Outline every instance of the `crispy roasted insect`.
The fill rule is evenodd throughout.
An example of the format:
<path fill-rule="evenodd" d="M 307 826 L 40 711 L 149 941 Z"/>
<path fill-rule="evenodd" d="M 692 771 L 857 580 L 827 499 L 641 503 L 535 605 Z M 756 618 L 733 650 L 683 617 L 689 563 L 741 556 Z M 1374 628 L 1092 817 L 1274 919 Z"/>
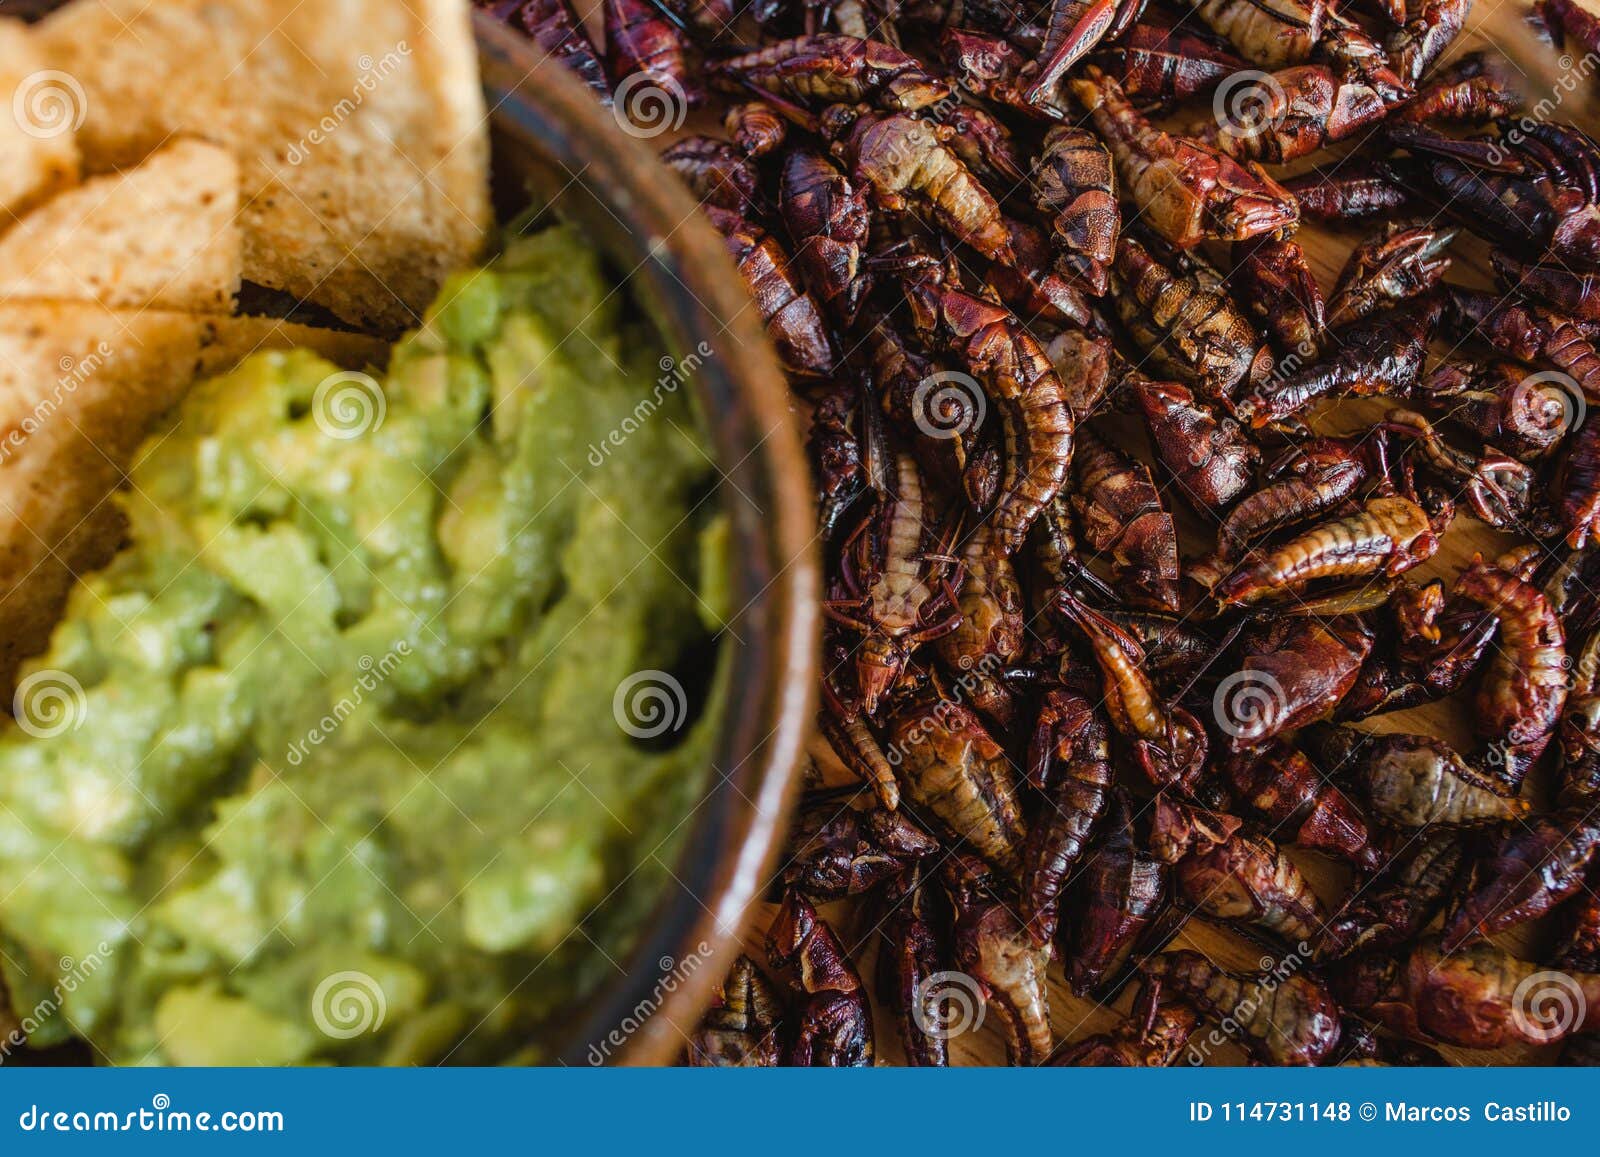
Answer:
<path fill-rule="evenodd" d="M 837 797 L 814 800 L 801 812 L 792 838 L 790 856 L 782 874 L 783 884 L 820 903 L 868 893 L 901 875 L 917 861 L 940 850 L 937 842 L 901 812 L 878 808 L 859 810 Z"/>
<path fill-rule="evenodd" d="M 899 804 L 899 787 L 891 764 L 868 720 L 862 699 L 856 687 L 855 657 L 837 629 L 825 631 L 821 685 L 821 705 L 817 717 L 819 731 L 842 763 L 873 790 L 881 807 L 892 812 Z"/>
<path fill-rule="evenodd" d="M 1028 588 L 1034 597 L 1032 631 L 1053 636 L 1052 623 L 1038 616 L 1054 604 L 1056 592 L 1063 588 L 1074 590 L 1091 590 L 1108 597 L 1111 591 L 1085 564 L 1078 553 L 1072 527 L 1073 522 L 1067 494 L 1058 494 L 1042 511 L 1031 532 L 1033 570 Z"/>
<path fill-rule="evenodd" d="M 1391 115 L 1395 121 L 1410 123 L 1435 123 L 1447 121 L 1481 122 L 1511 115 L 1521 110 L 1525 100 L 1500 58 L 1481 52 L 1471 52 L 1459 57 L 1418 91 L 1415 97 Z"/>
<path fill-rule="evenodd" d="M 724 116 L 723 127 L 735 145 L 750 158 L 764 157 L 774 152 L 784 144 L 788 131 L 788 122 L 770 105 L 758 99 L 730 105 Z"/>
<path fill-rule="evenodd" d="M 953 26 L 944 29 L 939 40 L 940 55 L 950 73 L 966 91 L 1004 108 L 1036 119 L 1060 121 L 1067 118 L 1067 109 L 1047 98 L 1032 103 L 1021 93 L 1025 82 L 1022 74 L 1030 62 L 1023 52 L 1002 35 Z"/>
<path fill-rule="evenodd" d="M 1560 464 L 1556 479 L 1556 517 L 1568 545 L 1574 549 L 1583 548 L 1600 529 L 1600 423 L 1585 422 L 1578 430 Z"/>
<path fill-rule="evenodd" d="M 1172 244 L 1186 249 L 1205 239 L 1236 241 L 1261 234 L 1295 227 L 1299 206 L 1293 197 L 1256 165 L 1242 164 L 1203 144 L 1159 130 L 1133 108 L 1115 81 L 1091 64 L 1069 82 L 1076 97 L 1090 112 L 1096 129 L 1116 160 L 1122 196 L 1139 210 L 1143 221 Z"/>
<path fill-rule="evenodd" d="M 782 1055 L 780 1035 L 784 1012 L 780 997 L 749 957 L 741 954 L 720 986 L 698 1030 L 690 1037 L 685 1053 L 687 1064 L 693 1067 L 773 1067 L 780 1063 Z"/>
<path fill-rule="evenodd" d="M 669 11 L 694 34 L 713 41 L 725 38 L 732 32 L 734 24 L 746 10 L 752 7 L 747 0 L 664 0 L 664 7 Z"/>
<path fill-rule="evenodd" d="M 814 107 L 867 102 L 892 111 L 916 111 L 950 96 L 948 83 L 928 73 L 916 58 L 886 43 L 841 34 L 823 33 L 778 41 L 751 52 L 712 62 L 707 71 L 716 86 L 734 93 L 756 91 Z"/>
<path fill-rule="evenodd" d="M 1126 97 L 1139 104 L 1150 103 L 1160 107 L 1208 94 L 1232 74 L 1248 68 L 1247 62 L 1230 51 L 1223 42 L 1182 22 L 1175 24 L 1163 17 L 1153 17 L 1136 23 L 1113 48 L 1100 50 L 1090 59 L 1120 85 Z"/>
<path fill-rule="evenodd" d="M 1178 611 L 1179 558 L 1176 531 L 1147 467 L 1086 429 L 1080 435 L 1074 461 L 1074 491 L 1072 500 L 1086 544 L 1093 550 L 1111 556 L 1113 581 L 1119 585 L 1128 606 L 1171 612 Z"/>
<path fill-rule="evenodd" d="M 1022 147 L 1003 122 L 991 113 L 975 104 L 950 100 L 941 107 L 941 119 L 955 130 L 949 143 L 969 169 L 1002 190 L 1014 189 L 1027 181 L 1029 164 Z"/>
<path fill-rule="evenodd" d="M 872 201 L 878 208 L 895 213 L 911 207 L 937 227 L 990 259 L 1008 264 L 1014 261 L 1010 235 L 995 199 L 947 144 L 954 131 L 953 127 L 899 114 L 879 115 L 858 106 L 833 105 L 822 115 L 820 125 L 834 155 L 847 164 L 852 178 L 869 189 Z"/>
<path fill-rule="evenodd" d="M 1077 422 L 1082 422 L 1100 410 L 1120 369 L 1120 356 L 1109 338 L 1067 327 L 1054 335 L 1045 344 L 1046 353 L 1063 384 L 1069 408 Z"/>
<path fill-rule="evenodd" d="M 1013 880 L 1019 875 L 1025 830 L 1012 767 L 1004 749 L 996 742 L 972 710 L 957 701 L 921 699 L 893 712 L 887 729 L 892 750 L 897 754 L 896 772 L 907 800 L 952 838 L 966 844 Z"/>
<path fill-rule="evenodd" d="M 1152 999 L 1174 995 L 1193 1005 L 1204 1016 L 1220 1024 L 1261 1063 L 1276 1065 L 1318 1065 L 1334 1052 L 1340 1041 L 1341 1022 L 1338 1005 L 1326 987 L 1307 972 L 1293 970 L 1289 965 L 1255 976 L 1242 976 L 1224 971 L 1196 952 L 1183 950 L 1155 956 L 1141 967 L 1149 986 L 1156 991 Z"/>
<path fill-rule="evenodd" d="M 1044 38 L 1037 61 L 1025 70 L 1029 80 L 1022 90 L 1023 97 L 1031 103 L 1042 104 L 1056 98 L 1058 87 L 1071 67 L 1103 41 L 1115 40 L 1137 21 L 1145 6 L 1145 0 L 1052 0 Z"/>
<path fill-rule="evenodd" d="M 1156 455 L 1193 507 L 1209 512 L 1219 512 L 1252 486 L 1259 449 L 1246 438 L 1237 422 L 1219 418 L 1182 384 L 1134 379 L 1125 386 L 1144 417 Z"/>
<path fill-rule="evenodd" d="M 825 539 L 831 540 L 842 519 L 869 488 L 876 450 L 873 446 L 873 419 L 870 400 L 859 379 L 842 377 L 818 395 L 807 437 L 807 449 L 817 487 L 820 529 Z"/>
<path fill-rule="evenodd" d="M 628 79 L 637 75 L 649 78 L 650 82 L 662 89 L 669 99 L 682 101 L 689 107 L 698 106 L 704 99 L 704 90 L 688 57 L 686 40 L 677 25 L 648 0 L 602 0 L 601 8 L 605 33 L 607 70 L 627 104 L 629 93 L 621 87 Z"/>
<path fill-rule="evenodd" d="M 1375 87 L 1366 78 L 1321 64 L 1304 64 L 1268 73 L 1242 73 L 1242 82 L 1228 81 L 1219 92 L 1218 108 L 1210 122 L 1197 130 L 1197 135 L 1238 160 L 1281 164 L 1293 161 L 1346 138 L 1385 117 L 1393 100 L 1410 93 L 1389 86 Z"/>
<path fill-rule="evenodd" d="M 1587 804 L 1581 804 L 1506 831 L 1490 857 L 1480 865 L 1474 888 L 1445 923 L 1440 941 L 1444 950 L 1450 952 L 1472 941 L 1496 934 L 1544 915 L 1584 889 L 1586 875 L 1600 847 L 1600 819 Z"/>
<path fill-rule="evenodd" d="M 1274 841 L 1264 835 L 1242 833 L 1238 818 L 1179 803 L 1164 796 L 1157 797 L 1152 828 L 1152 852 L 1175 866 L 1175 879 L 1184 901 L 1206 916 L 1266 932 L 1290 944 L 1315 943 L 1328 916 L 1296 865 Z"/>
<path fill-rule="evenodd" d="M 1386 215 L 1399 209 L 1407 203 L 1406 191 L 1371 163 L 1356 160 L 1310 170 L 1283 183 L 1285 187 L 1297 200 L 1304 215 L 1323 221 L 1346 221 Z"/>
<path fill-rule="evenodd" d="M 1400 408 L 1387 411 L 1381 429 L 1404 436 L 1416 450 L 1418 464 L 1468 497 L 1474 513 L 1485 522 L 1499 529 L 1520 528 L 1533 520 L 1534 509 L 1542 500 L 1539 480 L 1530 467 L 1489 448 L 1476 457 L 1450 445 L 1420 413 Z"/>
<path fill-rule="evenodd" d="M 788 1064 L 803 1067 L 869 1067 L 873 1064 L 874 1048 L 871 1012 L 862 982 L 837 938 L 808 901 L 793 891 L 786 893 L 765 936 L 769 965 L 804 1002 L 794 1017 L 795 1030 L 786 1059 Z"/>
<path fill-rule="evenodd" d="M 997 672 L 1017 659 L 1023 648 L 1024 612 L 1023 594 L 1012 561 L 1001 550 L 991 525 L 985 521 L 974 526 L 961 552 L 963 579 L 957 595 L 957 608 L 961 615 L 961 625 L 935 643 L 939 655 L 976 710 L 1007 729 L 1014 721 L 1015 707 Z"/>
<path fill-rule="evenodd" d="M 1020 886 L 1020 913 L 1034 943 L 1042 947 L 1050 944 L 1056 933 L 1059 900 L 1069 875 L 1085 853 L 1098 822 L 1106 813 L 1113 782 L 1108 729 L 1089 700 L 1074 691 L 1058 688 L 1045 694 L 1028 752 L 1028 778 L 1045 796 L 1044 806 L 1030 827 L 1023 855 L 1024 868 Z"/>
<path fill-rule="evenodd" d="M 1600 274 L 1559 264 L 1549 264 L 1524 261 L 1501 249 L 1491 250 L 1491 261 L 1500 282 L 1514 292 L 1537 299 L 1547 305 L 1552 313 L 1556 312 L 1581 322 L 1600 322 Z"/>
<path fill-rule="evenodd" d="M 1509 821 L 1527 815 L 1531 804 L 1508 793 L 1503 784 L 1473 767 L 1444 742 L 1427 736 L 1400 734 L 1371 735 L 1346 728 L 1313 728 L 1301 735 L 1302 747 L 1322 771 L 1357 787 L 1371 817 L 1389 826 L 1416 831 L 1430 826 L 1471 828 Z"/>
<path fill-rule="evenodd" d="M 1183 1055 L 1191 1037 L 1198 1026 L 1198 1016 L 1189 1005 L 1181 1001 L 1163 1001 L 1158 1004 L 1142 998 L 1135 1006 L 1129 1019 L 1120 1022 L 1111 1032 L 1086 1038 L 1058 1053 L 1049 1063 L 1056 1067 L 1171 1067 Z"/>
<path fill-rule="evenodd" d="M 1302 751 L 1280 739 L 1266 747 L 1234 754 L 1221 767 L 1237 800 L 1272 825 L 1272 831 L 1285 831 L 1291 843 L 1343 859 L 1369 872 L 1384 861 L 1364 817 L 1346 795 L 1327 781 Z"/>
<path fill-rule="evenodd" d="M 1034 162 L 1030 187 L 1033 203 L 1051 221 L 1051 243 L 1056 253 L 1057 269 L 1064 275 L 1081 281 L 1096 297 L 1105 293 L 1121 222 L 1112 157 L 1103 144 L 1087 129 L 1065 125 L 1052 128 L 1045 136 L 1041 151 Z"/>
<path fill-rule="evenodd" d="M 866 712 L 872 715 L 901 676 L 914 648 L 955 630 L 961 621 L 945 572 L 949 560 L 934 547 L 940 542 L 919 471 L 908 453 L 895 453 L 884 493 L 844 546 L 841 575 L 848 597 L 827 602 L 824 609 L 831 620 L 860 633 L 863 639 L 856 661 L 860 691 Z M 943 607 L 947 612 L 941 620 L 930 617 Z"/>
<path fill-rule="evenodd" d="M 958 854 L 946 863 L 943 874 L 957 915 L 955 927 L 955 957 L 959 968 L 981 986 L 986 1009 L 996 1014 L 1005 1034 L 1010 1064 L 1021 1066 L 1043 1064 L 1053 1048 L 1045 973 L 1050 951 L 1033 945 L 1008 904 L 996 897 L 997 884 L 981 861 Z"/>
<path fill-rule="evenodd" d="M 760 218 L 760 174 L 751 159 L 727 143 L 710 137 L 695 135 L 677 141 L 661 153 L 661 159 L 681 177 L 699 201 L 747 218 Z"/>
<path fill-rule="evenodd" d="M 794 260 L 812 296 L 845 326 L 853 325 L 870 281 L 862 266 L 870 230 L 870 215 L 864 190 L 857 188 L 827 157 L 811 150 L 799 148 L 790 151 L 784 159 L 779 192 L 779 208 L 794 247 Z"/>
<path fill-rule="evenodd" d="M 1600 53 L 1600 18 L 1573 0 L 1537 0 L 1536 9 L 1543 16 L 1553 32 L 1559 30 L 1561 40 L 1569 39 L 1589 52 Z"/>
<path fill-rule="evenodd" d="M 1405 0 L 1406 20 L 1389 38 L 1385 47 L 1402 77 L 1414 85 L 1424 77 L 1461 31 L 1473 0 Z"/>
<path fill-rule="evenodd" d="M 1387 130 L 1392 141 L 1407 148 L 1410 159 L 1388 162 L 1388 168 L 1405 184 L 1429 198 L 1493 244 L 1537 258 L 1550 257 L 1563 264 L 1592 268 L 1600 259 L 1600 146 L 1575 126 L 1525 118 L 1499 136 L 1456 139 L 1419 125 L 1395 124 Z"/>
<path fill-rule="evenodd" d="M 731 211 L 708 204 L 701 208 L 724 236 L 727 248 L 740 272 L 786 370 L 801 377 L 825 375 L 833 368 L 834 349 L 818 306 L 805 289 L 778 240 L 749 219 Z"/>
<path fill-rule="evenodd" d="M 612 89 L 598 51 L 584 29 L 583 21 L 572 8 L 569 0 L 490 0 L 476 0 L 479 7 L 487 7 L 492 15 L 528 37 L 542 50 L 576 74 L 605 106 L 612 105 Z"/>
<path fill-rule="evenodd" d="M 1600 894 L 1593 889 L 1594 880 L 1591 876 L 1590 884 L 1565 907 L 1563 925 L 1552 963 L 1556 968 L 1572 971 L 1591 972 L 1600 971 Z"/>
<path fill-rule="evenodd" d="M 1230 400 L 1242 384 L 1265 376 L 1272 358 L 1246 317 L 1234 305 L 1219 274 L 1203 261 L 1174 252 L 1166 262 L 1137 240 L 1126 235 L 1118 241 L 1112 282 L 1119 315 L 1136 342 L 1149 353 L 1156 368 L 1192 385 L 1208 400 Z"/>
<path fill-rule="evenodd" d="M 1437 939 L 1429 937 L 1400 959 L 1375 955 L 1356 958 L 1338 967 L 1332 977 L 1333 988 L 1345 1006 L 1379 1021 L 1386 1029 L 1412 1040 L 1445 1043 L 1476 1049 L 1493 1049 L 1511 1043 L 1548 1044 L 1572 1034 L 1593 1032 L 1600 1027 L 1600 975 L 1572 972 L 1559 981 L 1541 973 L 1541 966 L 1518 959 L 1493 944 L 1482 942 L 1446 953 Z"/>
<path fill-rule="evenodd" d="M 1479 436 L 1484 441 L 1528 463 L 1549 456 L 1573 427 L 1579 414 L 1579 398 L 1561 375 L 1541 374 L 1520 363 L 1491 359 L 1482 361 L 1446 361 L 1437 366 L 1418 391 L 1418 396 L 1448 402 L 1447 419 Z"/>
<path fill-rule="evenodd" d="M 1234 294 L 1266 331 L 1279 351 L 1299 357 L 1315 357 L 1325 326 L 1325 308 L 1323 296 L 1301 246 L 1293 240 L 1264 235 L 1234 245 L 1234 264 L 1230 280 Z M 1253 367 L 1258 377 L 1265 373 L 1265 367 Z"/>
<path fill-rule="evenodd" d="M 1339 275 L 1327 306 L 1327 324 L 1330 329 L 1340 328 L 1399 302 L 1422 294 L 1439 283 L 1450 264 L 1450 258 L 1443 253 L 1455 236 L 1455 230 L 1441 229 L 1429 222 L 1392 222 L 1354 248 Z"/>
<path fill-rule="evenodd" d="M 1102 994 L 1120 979 L 1135 952 L 1158 944 L 1176 924 L 1163 917 L 1170 911 L 1171 867 L 1151 853 L 1144 845 L 1136 829 L 1131 804 L 1124 788 L 1114 788 L 1100 839 L 1084 863 L 1080 879 L 1066 896 L 1067 915 L 1058 926 L 1057 945 L 1065 963 L 1068 982 L 1077 995 Z"/>
<path fill-rule="evenodd" d="M 1328 438 L 1315 438 L 1288 449 L 1265 468 L 1266 484 L 1243 498 L 1225 517 L 1218 531 L 1218 554 L 1222 560 L 1237 558 L 1251 542 L 1333 509 L 1352 496 L 1370 475 L 1369 463 L 1379 444 L 1369 441 L 1354 443 Z"/>
<path fill-rule="evenodd" d="M 880 929 L 883 938 L 878 955 L 879 991 L 896 1011 L 897 1026 L 908 1064 L 920 1067 L 943 1067 L 948 1065 L 948 1032 L 963 1010 L 956 1004 L 963 995 L 940 986 L 950 971 L 939 931 L 942 922 L 931 909 L 934 901 L 932 885 L 923 879 L 921 863 L 912 867 L 890 888 Z"/>
<path fill-rule="evenodd" d="M 1600 630 L 1591 630 L 1572 663 L 1572 685 L 1557 732 L 1561 763 L 1559 799 L 1564 806 L 1573 806 L 1600 798 Z"/>
<path fill-rule="evenodd" d="M 1326 9 L 1323 0 L 1268 0 L 1252 3 L 1242 0 L 1186 0 L 1209 27 L 1229 40 L 1242 56 L 1262 68 L 1279 68 L 1305 61 L 1322 35 Z"/>
<path fill-rule="evenodd" d="M 1213 714 L 1234 752 L 1272 740 L 1278 736 L 1330 715 L 1352 686 L 1374 644 L 1372 633 L 1356 618 L 1344 616 L 1325 618 L 1313 614 L 1270 619 L 1245 635 L 1241 668 L 1221 681 L 1212 702 Z"/>
<path fill-rule="evenodd" d="M 1009 265 L 992 262 L 986 273 L 986 288 L 1017 313 L 1040 325 L 1067 325 L 1099 328 L 1100 324 L 1091 307 L 1089 298 L 1079 284 L 1058 272 L 1056 256 L 1045 231 L 1025 221 L 1007 216 L 1003 220 L 1011 238 L 1013 262 Z"/>
<path fill-rule="evenodd" d="M 1356 953 L 1389 952 L 1417 938 L 1451 897 L 1470 864 L 1460 834 L 1444 830 L 1420 834 L 1376 876 L 1363 882 L 1329 921 L 1317 949 L 1318 960 L 1339 959 Z"/>
<path fill-rule="evenodd" d="M 1043 349 L 1008 309 L 926 277 L 907 281 L 906 294 L 916 327 L 928 342 L 958 357 L 1000 410 L 1005 433 L 1005 468 L 1000 497 L 991 517 L 1003 550 L 1009 554 L 1019 549 L 1030 525 L 1065 483 L 1072 453 L 1074 423 L 1061 382 Z"/>
<path fill-rule="evenodd" d="M 966 388 L 965 383 L 942 372 L 918 350 L 914 350 L 886 314 L 864 310 L 857 329 L 858 351 L 878 394 L 883 413 L 894 428 L 904 434 L 925 477 L 945 493 L 963 493 L 972 509 L 983 512 L 991 506 L 999 483 L 987 477 L 981 463 L 984 416 L 987 400 L 980 390 Z"/>
<path fill-rule="evenodd" d="M 1456 594 L 1496 614 L 1500 621 L 1500 643 L 1491 655 L 1476 696 L 1474 721 L 1476 733 L 1499 754 L 1500 773 L 1514 789 L 1543 751 L 1558 723 L 1568 690 L 1564 631 L 1543 593 L 1530 583 L 1476 559 L 1457 580 Z"/>
<path fill-rule="evenodd" d="M 1476 336 L 1510 358 L 1552 366 L 1570 378 L 1585 397 L 1600 397 L 1600 352 L 1579 321 L 1545 308 L 1451 285 L 1450 296 L 1450 318 L 1462 336 Z"/>
<path fill-rule="evenodd" d="M 1189 790 L 1202 772 L 1207 748 L 1206 734 L 1197 720 L 1183 708 L 1162 703 L 1144 668 L 1145 657 L 1141 645 L 1127 632 L 1064 589 L 1057 593 L 1056 605 L 1085 635 L 1101 669 L 1107 714 L 1118 733 L 1132 740 L 1135 761 L 1153 785 Z"/>
<path fill-rule="evenodd" d="M 1385 395 L 1404 398 L 1414 389 L 1422 375 L 1428 348 L 1445 310 L 1440 296 L 1430 294 L 1411 300 L 1399 308 L 1362 319 L 1344 328 L 1327 358 L 1288 374 L 1258 383 L 1235 401 L 1237 417 L 1258 427 L 1293 417 L 1320 397 Z"/>
<path fill-rule="evenodd" d="M 1283 599 L 1301 590 L 1306 583 L 1327 577 L 1354 578 L 1382 573 L 1392 577 L 1430 558 L 1437 548 L 1437 534 L 1427 514 L 1417 503 L 1397 495 L 1371 498 L 1359 513 L 1325 522 L 1276 547 L 1264 550 L 1223 580 L 1213 593 L 1224 606 L 1245 606 L 1262 601 Z"/>

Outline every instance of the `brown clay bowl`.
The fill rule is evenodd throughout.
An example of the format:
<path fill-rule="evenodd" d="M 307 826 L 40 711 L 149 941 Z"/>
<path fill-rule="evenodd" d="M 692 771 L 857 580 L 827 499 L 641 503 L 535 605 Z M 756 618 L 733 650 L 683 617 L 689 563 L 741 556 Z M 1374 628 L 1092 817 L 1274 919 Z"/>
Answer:
<path fill-rule="evenodd" d="M 666 350 L 711 349 L 692 379 L 724 485 L 719 489 L 732 526 L 733 606 L 746 608 L 724 640 L 729 696 L 704 795 L 691 816 L 674 877 L 615 980 L 563 1023 L 541 1053 L 567 1063 L 664 1064 L 676 1058 L 735 954 L 745 917 L 784 838 L 790 805 L 798 789 L 804 743 L 814 716 L 820 583 L 808 473 L 784 378 L 725 246 L 675 176 L 655 157 L 656 142 L 632 137 L 560 63 L 479 14 L 477 26 L 481 68 L 492 117 L 496 203 L 509 215 L 535 199 L 553 198 L 559 215 L 576 223 L 607 258 L 660 331 Z"/>

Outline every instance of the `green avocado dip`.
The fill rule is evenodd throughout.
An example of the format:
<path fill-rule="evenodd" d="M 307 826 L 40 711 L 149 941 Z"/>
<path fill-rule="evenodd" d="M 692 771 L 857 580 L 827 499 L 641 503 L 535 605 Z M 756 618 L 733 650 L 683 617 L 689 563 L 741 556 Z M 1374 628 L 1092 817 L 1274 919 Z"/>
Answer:
<path fill-rule="evenodd" d="M 85 1039 L 98 1060 L 125 1064 L 478 1063 L 541 1058 L 537 1030 L 613 978 L 647 911 L 661 902 L 678 839 L 704 787 L 719 714 L 718 635 L 727 585 L 713 477 L 687 387 L 581 239 L 560 225 L 510 240 L 493 264 L 453 279 L 421 328 L 397 345 L 383 386 L 303 352 L 255 355 L 233 373 L 199 385 L 139 455 L 123 502 L 132 533 L 112 565 L 78 585 L 48 651 L 23 671 L 16 719 L 0 731 L 0 966 L 32 1048 Z"/>

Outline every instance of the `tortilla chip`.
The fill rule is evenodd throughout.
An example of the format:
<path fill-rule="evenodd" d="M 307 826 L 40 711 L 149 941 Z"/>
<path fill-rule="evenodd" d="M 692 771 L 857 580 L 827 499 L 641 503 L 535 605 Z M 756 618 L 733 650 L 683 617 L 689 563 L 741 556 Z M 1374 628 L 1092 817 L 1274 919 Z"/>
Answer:
<path fill-rule="evenodd" d="M 209 318 L 202 334 L 199 376 L 208 376 L 230 370 L 251 353 L 266 349 L 308 349 L 345 369 L 382 371 L 394 346 L 388 341 L 363 334 L 317 327 L 266 317 Z"/>
<path fill-rule="evenodd" d="M 245 277 L 324 305 L 348 322 L 394 332 L 416 323 L 449 272 L 474 261 L 492 223 L 487 184 L 487 132 L 466 0 L 260 0 L 242 5 L 205 0 L 77 0 L 36 27 L 50 65 L 77 76 L 88 92 L 88 114 L 77 139 L 88 167 L 97 170 L 133 163 L 176 134 L 202 137 L 230 149 L 241 163 Z"/>
<path fill-rule="evenodd" d="M 180 140 L 154 154 L 136 168 L 92 179 L 35 210 L 0 238 L 0 303 L 31 300 L 90 301 L 113 307 L 153 307 L 201 312 L 229 313 L 241 282 L 242 250 L 238 221 L 238 166 L 230 152 L 203 142 Z"/>
<path fill-rule="evenodd" d="M 160 310 L 119 311 L 81 302 L 0 306 L 0 687 L 8 696 L 19 660 L 43 650 L 75 578 L 106 564 L 123 541 L 125 526 L 120 510 L 108 498 L 123 482 L 134 451 L 197 377 L 224 371 L 258 348 L 311 347 L 351 369 L 380 363 L 387 348 L 374 339 L 258 318 L 207 317 Z"/>
<path fill-rule="evenodd" d="M 79 163 L 73 127 L 87 111 L 87 94 L 73 77 L 50 72 L 29 29 L 15 20 L 0 19 L 0 102 L 4 102 L 4 111 L 0 111 L 0 227 L 78 179 Z"/>

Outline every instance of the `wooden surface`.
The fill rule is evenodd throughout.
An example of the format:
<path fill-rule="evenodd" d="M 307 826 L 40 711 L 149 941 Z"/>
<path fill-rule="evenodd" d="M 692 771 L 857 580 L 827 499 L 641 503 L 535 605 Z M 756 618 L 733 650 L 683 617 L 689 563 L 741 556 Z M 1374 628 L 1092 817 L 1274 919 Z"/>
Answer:
<path fill-rule="evenodd" d="M 1057 1041 L 1071 1041 L 1112 1028 L 1132 1002 L 1131 984 L 1109 1006 L 1078 998 L 1067 987 L 1058 961 L 1050 967 L 1050 1012 Z M 1367 720 L 1360 725 L 1368 730 L 1413 732 L 1438 736 L 1469 752 L 1475 747 L 1468 714 L 1467 693 L 1443 702 Z M 1282 949 L 1269 949 L 1200 919 L 1190 920 L 1169 947 L 1192 947 L 1233 971 L 1252 971 L 1284 958 Z M 1411 578 L 1452 577 L 1478 552 L 1490 557 L 1521 541 L 1461 514 L 1433 560 L 1409 574 Z M 1497 10 L 1480 0 L 1479 25 L 1488 24 L 1495 43 L 1509 46 L 1511 59 L 1528 78 L 1533 96 L 1550 91 L 1550 53 L 1520 36 L 1513 4 Z M 1329 292 L 1352 246 L 1376 227 L 1372 224 L 1332 227 L 1308 223 L 1298 235 L 1325 293 Z M 873 987 L 877 936 L 868 904 L 839 903 L 821 909 L 848 948 L 869 988 Z M 1288 849 L 1331 912 L 1350 888 L 1350 871 L 1318 854 Z M 949 1041 L 952 1064 L 1004 1064 L 1005 1050 L 998 1026 L 989 1019 L 979 1030 Z M 1463 285 L 1493 286 L 1485 243 L 1463 232 L 1450 249 L 1456 263 L 1446 279 Z M 1550 1063 L 1558 1048 L 1515 1046 L 1493 1051 L 1441 1049 L 1453 1062 L 1465 1065 Z M 1322 432 L 1344 434 L 1371 423 L 1389 404 L 1379 399 L 1332 406 L 1313 423 Z M 1169 504 L 1178 520 L 1182 551 L 1186 557 L 1202 553 L 1212 542 L 1214 527 L 1176 498 Z M 1498 938 L 1497 943 L 1529 959 L 1539 959 L 1554 935 L 1547 921 Z M 894 1017 L 876 1006 L 876 1041 L 880 1065 L 903 1062 Z M 1105 427 L 1124 446 L 1150 461 L 1142 431 L 1131 421 L 1112 419 Z M 820 737 L 811 743 L 818 772 L 829 783 L 850 779 Z M 746 938 L 747 950 L 756 961 L 764 961 L 763 934 L 774 905 L 764 903 L 753 917 Z M 1285 177 L 1352 152 L 1355 141 L 1272 172 Z M 1524 790 L 1541 808 L 1548 803 L 1548 771 L 1541 765 Z M 1212 1050 L 1208 1064 L 1245 1064 L 1245 1053 L 1230 1043 Z M 1556 116 L 1588 121 L 1583 97 L 1574 93 Z M 1486 43 L 1486 30 L 1480 25 L 1460 38 L 1460 52 Z M 1188 124 L 1208 113 L 1199 101 L 1184 112 Z M 1449 345 L 1435 344 L 1434 359 L 1451 352 Z M 1193 1039 L 1200 1041 L 1211 1027 L 1205 1024 Z"/>

